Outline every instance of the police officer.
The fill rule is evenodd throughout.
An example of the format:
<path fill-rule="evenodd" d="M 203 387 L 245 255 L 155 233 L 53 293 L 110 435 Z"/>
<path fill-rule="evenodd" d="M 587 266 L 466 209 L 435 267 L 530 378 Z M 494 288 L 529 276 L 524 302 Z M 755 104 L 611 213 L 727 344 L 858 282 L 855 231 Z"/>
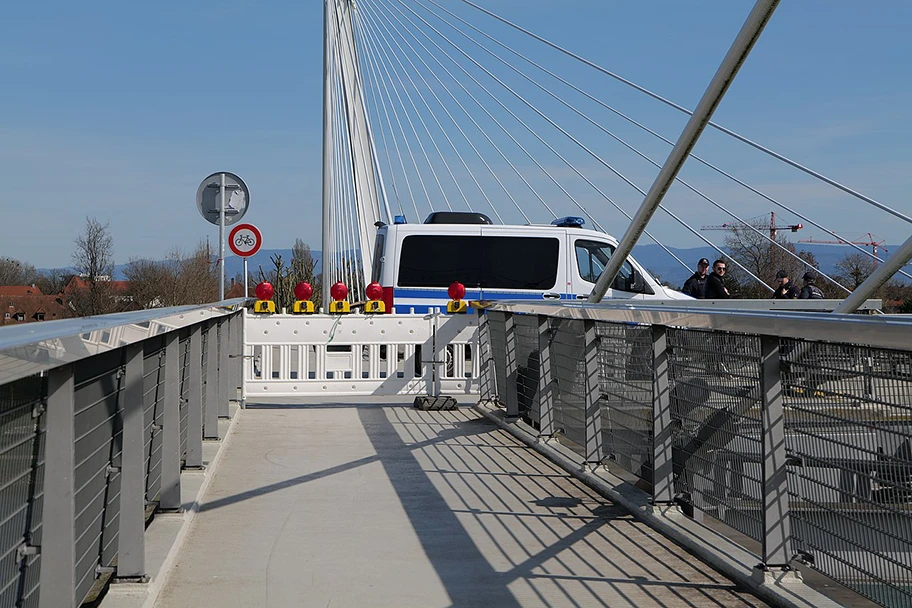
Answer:
<path fill-rule="evenodd" d="M 704 299 L 706 290 L 707 274 L 709 266 L 709 260 L 706 258 L 702 258 L 698 261 L 697 270 L 684 284 L 681 292 L 697 299 Z"/>
<path fill-rule="evenodd" d="M 787 272 L 783 270 L 779 270 L 776 275 L 778 286 L 774 293 L 773 298 L 776 299 L 797 299 L 800 291 L 798 287 L 791 282 Z"/>

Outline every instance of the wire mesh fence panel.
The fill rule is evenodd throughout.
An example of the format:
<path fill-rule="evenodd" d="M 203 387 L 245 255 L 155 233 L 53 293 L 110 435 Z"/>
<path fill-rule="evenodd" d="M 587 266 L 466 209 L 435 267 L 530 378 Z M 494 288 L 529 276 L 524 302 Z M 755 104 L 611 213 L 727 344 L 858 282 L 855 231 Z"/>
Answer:
<path fill-rule="evenodd" d="M 540 412 L 538 396 L 540 367 L 538 317 L 530 315 L 515 315 L 513 319 L 517 362 L 517 394 L 519 415 L 535 428 L 539 428 L 540 418 Z"/>
<path fill-rule="evenodd" d="M 119 526 L 119 512 L 121 479 L 119 466 L 122 450 L 122 414 L 123 402 L 120 396 L 123 389 L 122 351 L 117 350 L 80 361 L 74 369 L 75 445 L 74 455 L 76 592 L 77 601 L 84 599 L 95 582 L 97 568 L 111 565 L 115 559 Z"/>
<path fill-rule="evenodd" d="M 676 491 L 685 503 L 719 520 L 755 540 L 762 540 L 761 431 L 760 376 L 760 337 L 730 333 L 669 328 L 668 335 L 672 420 L 675 436 L 672 454 Z"/>
<path fill-rule="evenodd" d="M 640 326 L 611 323 L 598 323 L 595 330 L 599 338 L 598 357 L 600 402 L 603 442 L 606 457 L 616 462 L 619 466 L 651 483 L 653 478 L 652 465 L 653 433 L 653 371 L 652 330 L 650 326 Z"/>
<path fill-rule="evenodd" d="M 39 376 L 30 376 L 0 387 L 0 608 L 36 605 L 40 562 L 40 554 L 25 555 L 19 548 L 26 546 L 39 546 L 41 525 L 41 494 L 43 486 L 44 451 L 44 416 L 40 414 L 46 391 L 45 379 Z"/>
<path fill-rule="evenodd" d="M 479 397 L 483 400 L 491 400 L 497 398 L 495 382 L 495 362 L 493 358 L 490 329 L 490 322 L 491 314 L 485 314 L 480 317 L 478 333 L 478 352 L 480 376 L 479 379 Z"/>
<path fill-rule="evenodd" d="M 153 503 L 159 499 L 161 483 L 162 436 L 165 384 L 165 354 L 163 341 L 159 339 L 146 341 L 144 348 L 144 374 L 143 378 L 144 404 L 144 416 L 146 496 L 147 505 Z"/>
<path fill-rule="evenodd" d="M 587 401 L 585 353 L 585 330 L 582 320 L 551 319 L 551 368 L 553 392 L 553 417 L 558 439 L 577 454 L 585 457 L 586 435 L 586 417 Z"/>
<path fill-rule="evenodd" d="M 502 406 L 506 401 L 506 331 L 505 314 L 490 311 L 486 313 L 487 319 L 486 326 L 492 364 L 494 385 L 493 394 Z"/>
<path fill-rule="evenodd" d="M 179 394 L 180 448 L 181 460 L 184 461 L 187 451 L 187 447 L 189 416 L 190 370 L 190 347 L 189 330 L 182 330 L 179 345 Z"/>
<path fill-rule="evenodd" d="M 786 394 L 786 446 L 790 459 L 789 478 L 793 547 L 803 553 L 810 566 L 872 600 L 886 606 L 912 605 L 912 378 L 909 353 L 844 344 L 817 343 L 794 339 L 782 340 L 784 390 Z"/>

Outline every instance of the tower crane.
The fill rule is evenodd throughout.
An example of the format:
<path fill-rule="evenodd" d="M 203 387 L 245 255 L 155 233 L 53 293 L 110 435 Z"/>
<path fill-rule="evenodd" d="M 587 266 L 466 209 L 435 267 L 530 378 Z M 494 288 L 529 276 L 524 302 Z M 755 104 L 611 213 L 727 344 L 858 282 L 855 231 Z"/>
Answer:
<path fill-rule="evenodd" d="M 876 255 L 877 257 L 878 248 L 885 252 L 889 251 L 883 245 L 886 241 L 875 236 L 869 232 L 865 233 L 868 240 L 855 240 L 851 241 L 841 240 L 825 240 L 809 238 L 797 241 L 801 243 L 830 244 L 841 245 L 852 244 L 856 245 L 869 246 L 872 248 L 872 254 L 875 256 L 874 261 L 874 266 L 876 269 L 877 263 Z"/>
<path fill-rule="evenodd" d="M 775 218 L 775 212 L 770 212 L 769 233 L 769 238 L 773 241 L 775 241 L 777 233 L 780 229 L 787 229 L 794 233 L 803 228 L 803 224 L 797 223 L 799 224 L 783 225 L 777 226 Z M 712 225 L 702 226 L 700 230 L 732 230 L 738 228 L 739 225 L 734 223 L 726 223 L 719 225 Z"/>

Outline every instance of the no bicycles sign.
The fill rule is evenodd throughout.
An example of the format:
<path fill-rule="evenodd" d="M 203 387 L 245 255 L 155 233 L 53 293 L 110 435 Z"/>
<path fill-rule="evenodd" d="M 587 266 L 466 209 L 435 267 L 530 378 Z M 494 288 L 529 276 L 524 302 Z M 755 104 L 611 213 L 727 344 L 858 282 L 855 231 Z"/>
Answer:
<path fill-rule="evenodd" d="M 262 245 L 262 237 L 260 232 L 253 224 L 239 224 L 230 231 L 228 239 L 229 246 L 233 253 L 241 257 L 248 257 L 257 253 Z"/>

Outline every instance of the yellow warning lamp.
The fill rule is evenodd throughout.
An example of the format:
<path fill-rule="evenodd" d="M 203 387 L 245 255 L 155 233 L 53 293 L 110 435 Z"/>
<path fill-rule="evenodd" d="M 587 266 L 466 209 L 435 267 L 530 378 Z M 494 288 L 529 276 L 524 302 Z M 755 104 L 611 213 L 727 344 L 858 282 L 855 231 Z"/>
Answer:
<path fill-rule="evenodd" d="M 386 312 L 385 308 L 385 304 L 382 300 L 383 294 L 383 288 L 378 282 L 371 282 L 366 288 L 365 292 L 369 300 L 365 303 L 364 312 L 369 313 L 381 314 Z"/>
<path fill-rule="evenodd" d="M 311 314 L 315 312 L 314 303 L 310 299 L 313 294 L 313 288 L 309 283 L 302 281 L 295 286 L 294 291 L 296 299 L 293 306 L 293 314 Z"/>
<path fill-rule="evenodd" d="M 333 301 L 330 303 L 329 312 L 335 314 L 346 314 L 350 313 L 350 303 L 344 299 L 348 296 L 348 288 L 341 282 L 337 282 L 331 287 L 330 292 Z"/>
<path fill-rule="evenodd" d="M 254 304 L 253 312 L 259 314 L 275 314 L 275 304 L 272 300 L 274 293 L 274 289 L 270 282 L 265 281 L 258 284 L 255 289 L 257 300 Z"/>
<path fill-rule="evenodd" d="M 464 285 L 457 281 L 455 281 L 448 287 L 448 295 L 451 300 L 447 305 L 447 313 L 454 314 L 463 313 L 467 313 L 467 303 L 462 299 L 465 295 L 466 291 Z"/>

